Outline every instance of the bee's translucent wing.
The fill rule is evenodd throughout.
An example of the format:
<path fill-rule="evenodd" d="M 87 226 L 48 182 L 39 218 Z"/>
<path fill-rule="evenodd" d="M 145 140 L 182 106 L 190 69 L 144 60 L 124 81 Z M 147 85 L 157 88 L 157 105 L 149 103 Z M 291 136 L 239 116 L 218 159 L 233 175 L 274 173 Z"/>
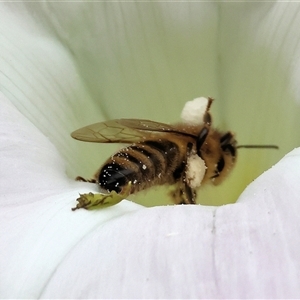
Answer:
<path fill-rule="evenodd" d="M 172 132 L 176 131 L 176 130 L 173 125 L 170 125 L 162 123 L 149 120 L 139 119 L 121 119 L 117 120 L 114 121 L 116 121 L 120 124 L 127 127 L 145 132 L 146 131 L 153 132 L 157 131 L 158 132 Z"/>
<path fill-rule="evenodd" d="M 90 142 L 107 143 L 133 143 L 142 141 L 147 138 L 155 136 L 155 131 L 157 135 L 157 133 L 168 132 L 177 132 L 176 130 L 173 126 L 162 123 L 152 121 L 148 120 L 136 119 L 118 119 L 92 124 L 74 131 L 71 135 L 74 139 Z M 179 133 L 186 134 L 183 132 L 178 132 Z"/>

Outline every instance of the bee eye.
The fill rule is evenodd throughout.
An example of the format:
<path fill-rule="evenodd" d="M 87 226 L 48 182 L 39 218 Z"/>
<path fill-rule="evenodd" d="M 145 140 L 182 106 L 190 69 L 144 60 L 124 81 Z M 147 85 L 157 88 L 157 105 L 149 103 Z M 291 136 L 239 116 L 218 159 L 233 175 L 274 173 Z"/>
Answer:
<path fill-rule="evenodd" d="M 236 155 L 236 148 L 230 144 L 228 144 L 221 146 L 221 147 L 224 152 L 228 152 L 232 155 L 231 156 L 235 157 Z"/>
<path fill-rule="evenodd" d="M 231 144 L 234 143 L 235 143 L 233 134 L 231 132 L 227 132 L 227 133 L 223 135 L 220 139 L 221 149 L 225 152 L 229 152 L 234 158 L 236 155 L 236 148 Z"/>
<path fill-rule="evenodd" d="M 224 170 L 225 162 L 223 155 L 219 160 L 216 167 L 216 172 L 217 174 L 221 172 L 222 172 L 223 168 Z"/>
<path fill-rule="evenodd" d="M 231 132 L 227 132 L 227 133 L 223 135 L 220 139 L 221 146 L 225 146 L 226 144 L 230 143 L 230 142 L 233 137 L 232 133 Z"/>

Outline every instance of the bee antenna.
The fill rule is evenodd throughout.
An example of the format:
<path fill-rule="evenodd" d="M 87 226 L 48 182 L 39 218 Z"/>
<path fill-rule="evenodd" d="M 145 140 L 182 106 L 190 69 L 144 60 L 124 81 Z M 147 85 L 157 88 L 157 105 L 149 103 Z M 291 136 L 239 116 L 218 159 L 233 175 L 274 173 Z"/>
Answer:
<path fill-rule="evenodd" d="M 278 149 L 280 148 L 276 145 L 239 145 L 235 148 L 246 148 L 261 149 Z"/>

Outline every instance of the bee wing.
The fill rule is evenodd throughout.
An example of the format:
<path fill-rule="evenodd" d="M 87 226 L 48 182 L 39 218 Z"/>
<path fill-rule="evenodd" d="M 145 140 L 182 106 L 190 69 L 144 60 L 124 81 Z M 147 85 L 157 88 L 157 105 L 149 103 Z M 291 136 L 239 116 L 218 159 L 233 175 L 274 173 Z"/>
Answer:
<path fill-rule="evenodd" d="M 142 141 L 147 138 L 155 136 L 155 131 L 157 135 L 157 133 L 168 132 L 176 132 L 173 126 L 162 123 L 152 121 L 148 120 L 136 119 L 117 119 L 103 122 L 95 123 L 79 129 L 71 133 L 71 136 L 75 139 L 83 141 L 91 142 L 106 143 L 133 143 Z"/>

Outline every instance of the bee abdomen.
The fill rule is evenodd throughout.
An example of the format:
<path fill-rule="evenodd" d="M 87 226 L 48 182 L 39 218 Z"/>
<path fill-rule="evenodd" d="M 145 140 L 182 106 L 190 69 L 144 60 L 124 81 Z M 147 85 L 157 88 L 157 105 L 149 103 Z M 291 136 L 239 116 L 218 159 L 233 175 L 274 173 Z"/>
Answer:
<path fill-rule="evenodd" d="M 107 163 L 102 169 L 99 174 L 98 182 L 99 180 L 99 185 L 109 191 L 116 190 L 114 191 L 119 192 L 121 191 L 123 186 L 128 182 L 128 176 L 133 171 L 128 169 L 127 169 L 118 164 L 114 163 Z"/>
<path fill-rule="evenodd" d="M 169 181 L 169 178 L 177 166 L 176 162 L 178 161 L 179 152 L 177 144 L 167 140 L 161 141 L 146 141 L 142 143 L 138 143 L 126 148 L 122 149 L 111 157 L 102 168 L 99 173 L 98 181 L 100 186 L 109 191 L 115 190 L 116 192 L 120 192 L 125 185 L 130 181 L 132 182 L 132 192 L 136 192 L 142 190 L 155 184 L 163 184 Z"/>

